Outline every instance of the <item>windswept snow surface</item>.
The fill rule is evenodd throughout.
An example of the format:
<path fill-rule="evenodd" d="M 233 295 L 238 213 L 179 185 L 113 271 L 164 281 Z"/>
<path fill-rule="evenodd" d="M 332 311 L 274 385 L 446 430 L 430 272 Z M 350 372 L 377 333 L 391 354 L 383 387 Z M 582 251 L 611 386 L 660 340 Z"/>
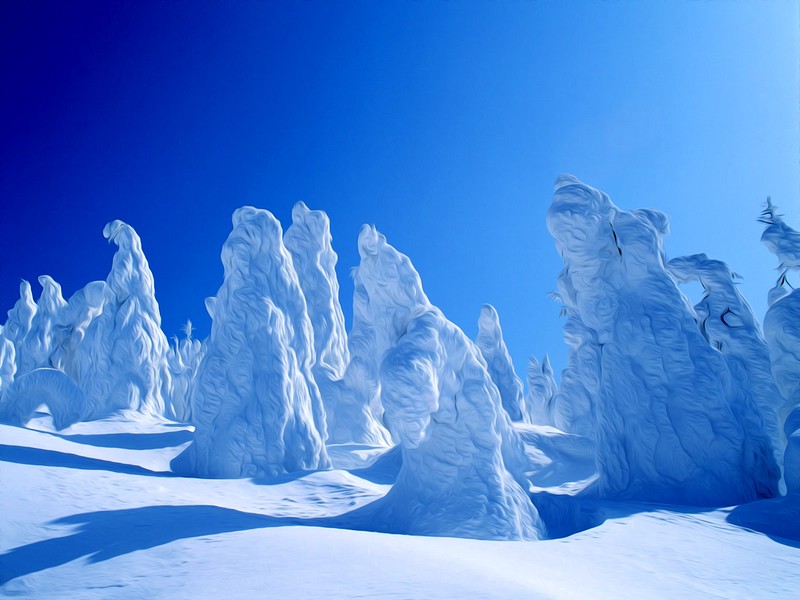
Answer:
<path fill-rule="evenodd" d="M 361 260 L 356 277 L 360 284 L 360 301 L 373 309 L 370 329 L 382 357 L 377 385 L 386 423 L 401 447 L 403 462 L 396 483 L 387 495 L 366 510 L 368 529 L 397 533 L 493 539 L 537 539 L 545 532 L 536 510 L 521 485 L 526 467 L 523 446 L 512 426 L 478 348 L 427 299 L 419 276 L 408 258 L 394 249 L 374 227 L 363 227 L 359 237 Z"/>
<path fill-rule="evenodd" d="M 248 206 L 238 209 L 233 216 L 233 228 L 222 249 L 224 280 L 212 305 L 212 328 L 192 391 L 191 401 L 195 440 L 172 464 L 179 473 L 203 477 L 267 477 L 287 472 L 324 468 L 330 465 L 325 448 L 325 415 L 318 389 L 311 372 L 314 359 L 313 332 L 291 256 L 283 244 L 281 225 L 270 212 Z"/>
<path fill-rule="evenodd" d="M 737 509 L 676 511 L 655 505 L 617 504 L 607 506 L 607 521 L 593 529 L 559 540 L 506 542 L 382 534 L 349 529 L 348 519 L 386 493 L 388 485 L 371 483 L 377 473 L 351 474 L 345 471 L 323 471 L 269 480 L 214 480 L 177 477 L 166 472 L 171 458 L 192 439 L 186 427 L 123 416 L 77 425 L 55 434 L 47 417 L 36 418 L 28 425 L 41 431 L 0 425 L 0 478 L 4 483 L 0 499 L 0 597 L 97 600 L 226 598 L 233 600 L 267 597 L 284 599 L 331 598 L 394 600 L 401 598 L 456 599 L 576 599 L 661 598 L 779 599 L 795 597 L 800 581 L 800 543 L 754 531 L 766 514 L 760 502 Z M 797 513 L 781 513 L 796 521 Z"/>
<path fill-rule="evenodd" d="M 482 307 L 478 322 L 479 331 L 475 341 L 481 353 L 487 364 L 488 371 L 501 396 L 502 404 L 512 421 L 525 421 L 530 422 L 530 416 L 526 407 L 522 382 L 514 370 L 513 363 L 504 340 L 497 310 L 491 305 L 487 304 Z"/>
<path fill-rule="evenodd" d="M 661 241 L 668 228 L 666 215 L 652 210 L 622 211 L 606 195 L 567 175 L 557 181 L 546 222 L 566 265 L 559 278 L 559 293 L 569 317 L 567 337 L 572 337 L 572 375 L 580 391 L 576 399 L 582 408 L 588 397 L 595 420 L 596 459 L 599 476 L 595 490 L 599 496 L 693 505 L 721 506 L 774 496 L 778 491 L 779 471 L 753 388 L 743 369 L 712 347 L 700 331 L 686 300 L 667 271 Z M 568 395 L 558 401 L 570 403 Z M 570 390 L 565 381 L 562 392 Z"/>

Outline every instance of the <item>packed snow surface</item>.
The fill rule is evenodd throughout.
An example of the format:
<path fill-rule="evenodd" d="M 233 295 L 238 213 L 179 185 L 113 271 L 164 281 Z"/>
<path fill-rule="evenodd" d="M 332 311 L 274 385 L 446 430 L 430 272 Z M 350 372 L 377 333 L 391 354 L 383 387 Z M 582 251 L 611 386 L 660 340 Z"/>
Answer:
<path fill-rule="evenodd" d="M 268 480 L 232 480 L 181 478 L 168 473 L 170 461 L 193 437 L 184 425 L 138 420 L 122 415 L 105 420 L 78 424 L 56 434 L 46 417 L 37 418 L 25 429 L 0 425 L 0 478 L 5 483 L 0 499 L 0 596 L 92 600 L 272 597 L 286 599 L 327 598 L 536 599 L 617 598 L 793 598 L 800 582 L 800 543 L 757 532 L 758 522 L 771 516 L 759 503 L 735 525 L 739 509 L 700 510 L 625 503 L 608 504 L 606 521 L 595 528 L 561 539 L 530 542 L 506 542 L 395 535 L 349 529 L 347 516 L 386 494 L 388 472 L 371 469 L 304 473 Z M 782 517 L 798 522 L 799 512 L 783 512 Z"/>

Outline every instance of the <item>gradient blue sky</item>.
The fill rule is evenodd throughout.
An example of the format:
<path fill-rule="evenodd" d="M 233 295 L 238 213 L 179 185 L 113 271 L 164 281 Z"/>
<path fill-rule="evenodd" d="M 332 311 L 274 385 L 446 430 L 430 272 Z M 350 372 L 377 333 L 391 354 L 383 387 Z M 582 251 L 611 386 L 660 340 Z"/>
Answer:
<path fill-rule="evenodd" d="M 766 311 L 765 295 L 775 278 L 775 261 L 759 243 L 758 212 L 770 194 L 794 225 L 800 225 L 800 10 L 796 1 L 378 2 L 158 1 L 78 2 L 3 2 L 0 6 L 0 311 L 14 305 L 19 281 L 47 273 L 63 284 L 66 297 L 91 280 L 106 278 L 113 252 L 100 233 L 105 222 L 119 217 L 138 229 L 154 275 L 166 334 L 173 335 L 189 317 L 202 337 L 210 330 L 202 299 L 215 293 L 223 277 L 219 254 L 234 208 L 247 203 L 269 209 L 288 227 L 292 205 L 299 199 L 330 214 L 346 318 L 351 318 L 350 267 L 357 265 L 356 235 L 362 223 L 373 223 L 416 264 L 431 300 L 472 337 L 483 302 L 498 307 L 509 347 L 523 377 L 528 355 L 550 353 L 557 369 L 566 363 L 558 305 L 548 298 L 562 265 L 543 222 L 555 176 L 567 171 L 608 192 L 621 208 L 656 207 L 673 218 L 665 249 L 670 257 L 702 251 L 729 264 L 746 278 L 741 287 L 760 317 Z"/>

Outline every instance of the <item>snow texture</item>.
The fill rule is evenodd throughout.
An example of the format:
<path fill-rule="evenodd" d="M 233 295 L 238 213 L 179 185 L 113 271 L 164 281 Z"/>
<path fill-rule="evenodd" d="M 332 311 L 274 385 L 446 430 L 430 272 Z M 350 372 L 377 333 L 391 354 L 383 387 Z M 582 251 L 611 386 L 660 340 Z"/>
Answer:
<path fill-rule="evenodd" d="M 555 406 L 554 399 L 558 390 L 553 370 L 547 354 L 540 363 L 535 357 L 529 357 L 529 366 L 527 375 L 528 393 L 526 400 L 526 405 L 529 415 L 529 421 L 533 424 L 551 426 L 555 426 L 554 410 Z"/>
<path fill-rule="evenodd" d="M 167 354 L 167 361 L 171 378 L 171 385 L 169 393 L 171 412 L 174 417 L 183 422 L 191 422 L 193 413 L 190 401 L 190 393 L 197 377 L 204 350 L 202 342 L 191 338 L 191 321 L 188 321 L 185 328 L 186 337 L 179 341 L 176 336 L 170 345 Z"/>
<path fill-rule="evenodd" d="M 500 394 L 503 407 L 514 422 L 531 421 L 526 407 L 523 386 L 522 382 L 514 370 L 513 363 L 504 340 L 497 310 L 491 305 L 487 304 L 482 307 L 478 322 L 479 328 L 476 343 L 487 364 L 488 371 Z"/>
<path fill-rule="evenodd" d="M 732 370 L 739 368 L 748 388 L 753 391 L 763 419 L 764 429 L 770 437 L 778 464 L 782 465 L 784 438 L 781 431 L 783 422 L 786 416 L 783 398 L 775 383 L 772 373 L 768 347 L 752 309 L 740 292 L 734 280 L 737 276 L 724 262 L 710 259 L 703 253 L 669 260 L 668 266 L 670 273 L 681 283 L 698 281 L 704 289 L 704 297 L 694 306 L 695 316 L 701 332 L 713 347 L 732 358 L 729 362 Z"/>
<path fill-rule="evenodd" d="M 292 258 L 283 243 L 281 225 L 269 211 L 246 206 L 233 212 L 233 228 L 222 249 L 224 280 L 214 300 L 207 303 L 213 321 L 190 400 L 196 432 L 194 442 L 172 462 L 175 472 L 203 477 L 268 477 L 292 471 L 326 468 L 329 462 L 325 448 L 325 415 L 318 389 L 311 372 L 315 357 L 313 331 Z"/>
<path fill-rule="evenodd" d="M 570 364 L 575 382 L 570 385 L 565 377 L 558 402 L 570 404 L 569 390 L 579 388 L 578 404 L 589 399 L 596 429 L 594 433 L 598 479 L 592 491 L 598 496 L 695 505 L 728 505 L 776 495 L 780 474 L 755 396 L 742 369 L 733 367 L 730 358 L 714 349 L 702 335 L 689 305 L 666 270 L 661 238 L 668 230 L 666 215 L 652 210 L 622 211 L 606 195 L 567 175 L 558 179 L 546 222 L 566 265 L 559 278 L 559 294 L 569 316 L 567 338 L 573 337 Z"/>
<path fill-rule="evenodd" d="M 347 443 L 358 443 L 384 446 L 390 442 L 388 433 L 372 413 L 368 403 L 346 389 L 343 379 L 350 360 L 343 314 L 339 298 L 339 285 L 335 270 L 337 256 L 332 247 L 329 220 L 325 212 L 310 209 L 300 201 L 293 207 L 292 224 L 286 231 L 284 242 L 291 255 L 301 288 L 306 299 L 309 317 L 313 327 L 316 358 L 312 372 L 323 397 L 327 419 L 328 442 L 332 444 Z"/>
<path fill-rule="evenodd" d="M 761 219 L 766 226 L 761 239 L 780 262 L 779 269 L 781 273 L 775 286 L 769 293 L 770 306 L 764 320 L 764 333 L 769 349 L 773 375 L 784 400 L 778 416 L 785 417 L 782 429 L 787 441 L 784 457 L 784 472 L 788 494 L 800 495 L 800 290 L 788 291 L 787 272 L 800 270 L 800 234 L 784 222 L 769 198 Z"/>
<path fill-rule="evenodd" d="M 70 299 L 71 313 L 78 315 L 64 351 L 63 370 L 75 380 L 86 396 L 89 419 L 101 418 L 117 410 L 128 409 L 152 416 L 161 416 L 167 413 L 167 401 L 170 382 L 166 359 L 168 342 L 160 327 L 160 314 L 155 295 L 154 281 L 138 235 L 132 227 L 117 219 L 104 227 L 103 235 L 118 246 L 113 258 L 112 267 L 105 283 L 93 282 Z"/>
<path fill-rule="evenodd" d="M 31 321 L 30 329 L 23 339 L 19 359 L 19 367 L 20 373 L 27 373 L 41 367 L 55 367 L 51 359 L 58 343 L 58 337 L 57 324 L 60 318 L 60 314 L 66 306 L 66 302 L 63 297 L 60 285 L 47 275 L 42 275 L 38 280 L 42 288 L 37 304 L 37 309 Z"/>
<path fill-rule="evenodd" d="M 403 461 L 396 483 L 384 498 L 369 506 L 373 529 L 398 533 L 492 539 L 536 539 L 544 533 L 537 511 L 520 484 L 526 467 L 522 443 L 515 433 L 477 346 L 430 304 L 424 292 L 419 276 L 408 258 L 394 249 L 374 227 L 363 227 L 359 237 L 361 261 L 356 274 L 358 301 L 364 306 L 374 307 L 368 323 L 377 357 L 382 355 L 377 386 L 385 412 L 384 418 L 394 438 L 400 442 Z"/>

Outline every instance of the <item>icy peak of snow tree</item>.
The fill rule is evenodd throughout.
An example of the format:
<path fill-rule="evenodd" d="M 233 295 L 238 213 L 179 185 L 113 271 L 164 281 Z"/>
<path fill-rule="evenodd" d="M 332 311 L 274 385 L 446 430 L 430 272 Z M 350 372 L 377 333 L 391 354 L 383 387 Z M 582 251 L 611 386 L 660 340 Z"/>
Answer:
<path fill-rule="evenodd" d="M 153 416 L 161 416 L 169 412 L 166 404 L 169 385 L 169 375 L 166 362 L 167 340 L 160 327 L 160 312 L 155 298 L 154 281 L 138 235 L 132 227 L 116 219 L 104 227 L 103 236 L 118 246 L 113 258 L 111 270 L 105 282 L 92 282 L 70 299 L 70 307 L 74 317 L 71 334 L 64 349 L 64 369 L 78 384 L 86 396 L 88 419 L 101 418 L 119 409 L 130 409 Z"/>
<path fill-rule="evenodd" d="M 704 296 L 694 307 L 698 324 L 703 335 L 714 347 L 736 360 L 743 371 L 754 394 L 764 421 L 764 426 L 771 439 L 778 463 L 783 464 L 783 438 L 780 428 L 786 414 L 782 414 L 784 401 L 772 375 L 769 350 L 758 323 L 749 304 L 741 294 L 734 280 L 738 277 L 723 261 L 709 259 L 704 253 L 672 259 L 668 264 L 669 272 L 681 283 L 698 280 L 704 289 Z"/>
<path fill-rule="evenodd" d="M 526 404 L 529 415 L 530 422 L 537 425 L 555 426 L 553 400 L 558 389 L 548 355 L 545 355 L 541 362 L 532 355 L 529 360 L 529 366 L 527 375 L 528 389 L 528 396 L 526 400 Z"/>
<path fill-rule="evenodd" d="M 13 383 L 17 368 L 16 366 L 15 347 L 13 343 L 10 339 L 6 339 L 3 335 L 3 327 L 0 325 L 0 405 L 2 405 L 4 394 L 11 384 Z"/>
<path fill-rule="evenodd" d="M 175 336 L 167 351 L 167 361 L 171 375 L 170 400 L 171 411 L 176 419 L 186 422 L 192 422 L 192 411 L 190 401 L 190 391 L 196 377 L 203 352 L 203 345 L 200 340 L 192 339 L 192 322 L 188 320 L 183 329 L 186 338 L 179 341 Z"/>
<path fill-rule="evenodd" d="M 349 358 L 344 318 L 339 298 L 339 285 L 335 270 L 337 256 L 331 245 L 330 223 L 326 213 L 319 210 L 311 210 L 302 202 L 298 202 L 292 209 L 292 224 L 286 231 L 284 242 L 291 255 L 301 288 L 306 299 L 308 314 L 313 327 L 316 358 L 314 369 L 315 375 L 322 372 L 329 379 L 340 379 L 344 374 Z"/>
<path fill-rule="evenodd" d="M 313 333 L 304 298 L 291 256 L 283 243 L 281 225 L 269 211 L 247 206 L 236 210 L 232 217 L 233 228 L 222 249 L 224 279 L 214 301 L 206 303 L 212 318 L 212 327 L 190 397 L 192 416 L 196 429 L 194 442 L 172 462 L 175 472 L 206 477 L 267 477 L 293 471 L 326 468 L 329 462 L 325 448 L 325 415 L 311 369 L 315 357 Z"/>
<path fill-rule="evenodd" d="M 30 283 L 24 279 L 20 283 L 20 297 L 17 301 L 12 309 L 7 312 L 8 318 L 1 335 L 13 343 L 18 354 L 21 348 L 22 341 L 24 340 L 31 328 L 33 320 L 37 310 L 36 302 L 34 301 Z"/>
<path fill-rule="evenodd" d="M 66 302 L 62 295 L 61 286 L 49 276 L 44 275 L 37 278 L 42 288 L 37 304 L 37 308 L 31 322 L 30 330 L 23 340 L 21 350 L 18 358 L 20 375 L 29 372 L 37 368 L 58 366 L 52 363 L 51 359 L 59 341 L 57 327 L 60 315 L 66 306 Z"/>
<path fill-rule="evenodd" d="M 764 333 L 769 349 L 773 376 L 785 400 L 779 415 L 786 416 L 783 427 L 787 442 L 784 458 L 784 471 L 788 494 L 800 494 L 800 288 L 788 292 L 787 271 L 800 269 L 800 234 L 785 223 L 768 198 L 766 207 L 761 216 L 761 221 L 766 225 L 762 240 L 773 254 L 779 259 L 781 272 L 775 287 L 769 293 L 770 305 L 764 320 Z"/>
<path fill-rule="evenodd" d="M 780 472 L 753 392 L 742 369 L 732 367 L 732 362 L 708 343 L 695 323 L 689 304 L 666 269 L 661 239 L 668 229 L 666 216 L 654 210 L 622 211 L 606 195 L 569 176 L 562 176 L 557 182 L 546 222 L 566 265 L 559 278 L 559 293 L 582 343 L 591 347 L 589 368 L 583 370 L 584 358 L 572 374 L 583 381 L 583 388 L 590 391 L 595 425 L 596 459 L 599 477 L 594 491 L 601 496 L 696 505 L 730 505 L 776 494 Z"/>
<path fill-rule="evenodd" d="M 284 242 L 291 255 L 308 308 L 308 312 L 314 331 L 314 341 L 316 357 L 312 372 L 322 395 L 326 411 L 328 438 L 328 443 L 362 443 L 380 445 L 388 443 L 388 434 L 377 421 L 369 408 L 368 403 L 355 401 L 354 395 L 347 391 L 342 380 L 350 360 L 343 314 L 339 298 L 339 285 L 335 270 L 337 256 L 332 247 L 329 220 L 325 212 L 317 210 L 311 210 L 302 202 L 298 202 L 292 210 L 292 224 L 286 231 Z"/>
<path fill-rule="evenodd" d="M 482 307 L 478 322 L 479 331 L 475 341 L 487 364 L 489 374 L 497 387 L 501 397 L 503 407 L 509 415 L 512 421 L 528 421 L 529 417 L 525 404 L 524 392 L 522 382 L 515 372 L 510 354 L 504 341 L 498 313 L 492 305 L 487 304 Z"/>
<path fill-rule="evenodd" d="M 373 227 L 364 227 L 359 238 L 361 262 L 356 273 L 360 318 L 365 331 L 371 332 L 371 348 L 381 359 L 378 376 L 385 421 L 401 447 L 403 462 L 397 481 L 385 497 L 369 506 L 373 528 L 399 533 L 497 539 L 536 539 L 543 531 L 537 512 L 523 488 L 526 467 L 521 446 L 477 346 L 426 299 L 419 276 L 408 258 L 394 249 Z"/>

